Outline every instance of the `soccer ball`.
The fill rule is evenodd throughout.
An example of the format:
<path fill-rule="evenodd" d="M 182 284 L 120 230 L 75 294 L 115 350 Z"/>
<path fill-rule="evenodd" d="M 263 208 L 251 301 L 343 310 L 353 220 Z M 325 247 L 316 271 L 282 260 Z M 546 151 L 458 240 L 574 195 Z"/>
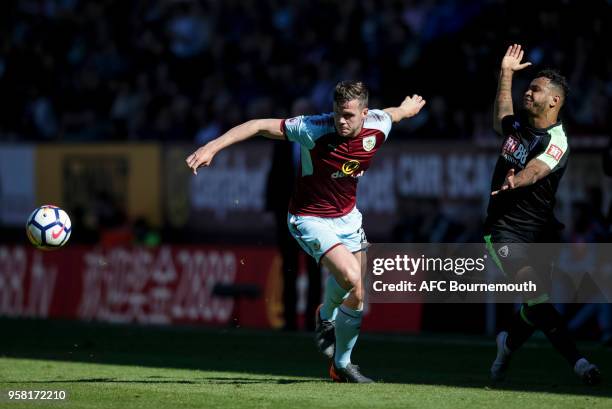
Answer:
<path fill-rule="evenodd" d="M 33 245 L 40 249 L 47 250 L 51 250 L 59 248 L 66 244 L 71 234 L 71 222 L 69 217 L 66 212 L 57 206 L 49 205 L 43 205 L 32 212 L 27 221 L 26 226 L 26 231 L 28 238 Z"/>

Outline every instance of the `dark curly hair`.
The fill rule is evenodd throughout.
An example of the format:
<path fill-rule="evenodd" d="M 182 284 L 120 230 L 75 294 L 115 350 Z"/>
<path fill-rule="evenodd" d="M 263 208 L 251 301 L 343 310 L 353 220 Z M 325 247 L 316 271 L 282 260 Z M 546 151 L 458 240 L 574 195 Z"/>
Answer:
<path fill-rule="evenodd" d="M 551 84 L 552 84 L 561 90 L 563 99 L 564 99 L 568 96 L 570 91 L 568 83 L 566 78 L 556 70 L 552 69 L 546 69 L 537 73 L 536 78 L 544 77 L 549 79 Z"/>

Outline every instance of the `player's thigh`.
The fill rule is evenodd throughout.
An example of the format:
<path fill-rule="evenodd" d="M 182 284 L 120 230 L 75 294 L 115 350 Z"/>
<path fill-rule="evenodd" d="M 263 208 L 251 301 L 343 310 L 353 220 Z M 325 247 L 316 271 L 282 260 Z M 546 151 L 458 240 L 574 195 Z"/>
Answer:
<path fill-rule="evenodd" d="M 507 278 L 517 283 L 533 282 L 536 285 L 537 291 L 523 294 L 525 301 L 545 296 L 549 293 L 551 284 L 551 270 L 552 262 L 536 243 L 526 242 L 520 238 L 509 236 L 502 234 L 492 235 L 493 256 L 497 258 L 498 264 Z"/>
<path fill-rule="evenodd" d="M 362 307 L 365 295 L 364 296 L 365 284 L 365 275 L 367 259 L 367 254 L 365 250 L 360 250 L 362 251 L 354 252 L 353 254 L 357 260 L 357 262 L 360 267 L 360 279 L 358 283 L 354 286 L 349 296 L 343 304 L 353 309 L 361 309 Z"/>
<path fill-rule="evenodd" d="M 493 232 L 490 237 L 491 243 L 489 250 L 493 258 L 506 277 L 514 279 L 519 271 L 521 271 L 530 266 L 530 261 L 528 256 L 529 252 L 529 243 L 524 242 L 521 238 L 505 232 Z"/>
<path fill-rule="evenodd" d="M 531 267 L 528 255 L 527 245 L 523 243 L 494 243 L 493 246 L 500 262 L 504 273 L 509 278 L 517 278 L 518 273 L 525 271 L 527 267 Z"/>
<path fill-rule="evenodd" d="M 367 252 L 363 249 L 352 253 L 353 254 L 357 260 L 358 264 L 360 267 L 361 276 L 362 280 L 364 279 L 366 270 L 367 262 Z"/>
<path fill-rule="evenodd" d="M 356 283 L 354 288 L 358 291 L 362 291 L 362 286 L 364 281 L 366 269 L 367 258 L 367 254 L 366 249 L 367 241 L 365 238 L 365 233 L 363 232 L 363 228 L 360 227 L 355 233 L 348 238 L 343 238 L 343 243 L 348 243 L 347 247 L 351 252 L 357 261 L 357 265 L 359 266 L 359 283 Z"/>
<path fill-rule="evenodd" d="M 360 265 L 356 256 L 348 250 L 346 246 L 342 244 L 338 244 L 332 248 L 321 257 L 321 262 L 334 276 L 340 285 L 346 289 L 350 289 L 360 285 L 361 279 Z"/>

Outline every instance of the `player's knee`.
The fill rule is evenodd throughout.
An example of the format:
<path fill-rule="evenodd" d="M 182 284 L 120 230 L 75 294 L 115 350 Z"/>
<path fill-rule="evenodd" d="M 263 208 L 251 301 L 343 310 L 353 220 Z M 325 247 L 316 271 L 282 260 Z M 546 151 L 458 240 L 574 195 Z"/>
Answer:
<path fill-rule="evenodd" d="M 523 314 L 531 323 L 544 332 L 554 331 L 563 325 L 563 322 L 559 314 L 550 303 L 542 303 L 534 305 L 523 304 Z"/>
<path fill-rule="evenodd" d="M 324 264 L 333 274 L 340 286 L 349 291 L 361 282 L 361 272 L 360 265 L 356 258 L 351 255 L 335 254 L 334 257 L 324 259 Z"/>

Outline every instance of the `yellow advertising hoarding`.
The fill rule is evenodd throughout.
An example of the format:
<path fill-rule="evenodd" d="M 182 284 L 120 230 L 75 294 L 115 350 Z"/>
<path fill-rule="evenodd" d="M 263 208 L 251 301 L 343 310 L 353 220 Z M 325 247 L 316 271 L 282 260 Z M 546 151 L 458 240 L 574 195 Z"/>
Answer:
<path fill-rule="evenodd" d="M 152 224 L 157 226 L 161 225 L 161 207 L 160 188 L 161 180 L 160 157 L 160 146 L 156 144 L 42 144 L 37 147 L 35 156 L 37 204 L 51 203 L 72 210 L 77 208 L 86 209 L 90 206 L 100 206 L 101 198 L 127 212 L 126 216 L 131 219 L 143 217 Z"/>

